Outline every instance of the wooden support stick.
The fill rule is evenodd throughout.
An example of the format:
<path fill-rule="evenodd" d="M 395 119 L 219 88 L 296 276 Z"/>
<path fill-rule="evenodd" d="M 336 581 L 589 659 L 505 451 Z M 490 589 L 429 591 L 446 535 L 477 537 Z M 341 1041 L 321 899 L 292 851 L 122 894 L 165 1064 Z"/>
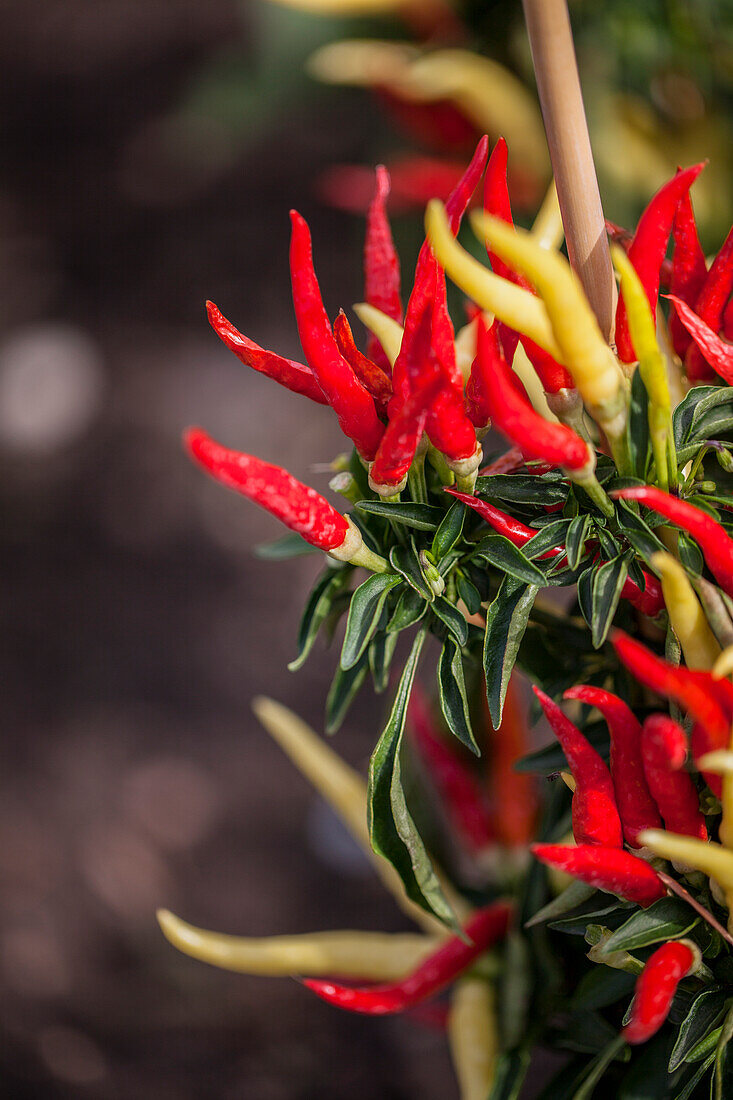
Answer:
<path fill-rule="evenodd" d="M 558 194 L 570 262 L 579 277 L 605 337 L 610 339 L 615 305 L 615 286 L 600 197 L 583 103 L 566 0 L 523 0 L 523 4 L 550 155 Z"/>

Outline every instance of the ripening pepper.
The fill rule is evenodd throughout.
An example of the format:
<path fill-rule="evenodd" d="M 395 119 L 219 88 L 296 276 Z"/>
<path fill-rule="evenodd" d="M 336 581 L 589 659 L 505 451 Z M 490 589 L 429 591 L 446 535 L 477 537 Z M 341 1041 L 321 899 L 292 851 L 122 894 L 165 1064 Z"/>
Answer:
<path fill-rule="evenodd" d="M 350 1011 L 372 1015 L 381 1015 L 403 1012 L 441 991 L 470 967 L 476 959 L 506 935 L 511 920 L 512 908 L 506 901 L 498 901 L 476 912 L 464 925 L 464 936 L 454 935 L 449 938 L 408 977 L 399 982 L 363 988 L 354 988 L 327 981 L 306 980 L 304 984 L 328 1003 Z"/>
<path fill-rule="evenodd" d="M 646 719 L 643 726 L 641 741 L 644 770 L 648 786 L 658 806 L 666 828 L 671 832 L 707 840 L 708 836 L 705 820 L 700 810 L 698 793 L 691 776 L 683 768 L 687 753 L 687 740 L 683 730 L 671 717 L 663 714 L 653 714 Z"/>
<path fill-rule="evenodd" d="M 552 728 L 562 747 L 575 781 L 575 788 L 572 800 L 572 821 L 574 838 L 579 845 L 597 845 L 620 849 L 623 845 L 622 827 L 615 799 L 612 779 L 608 768 L 601 757 L 552 699 L 535 686 L 533 690 Z"/>
<path fill-rule="evenodd" d="M 672 496 L 653 486 L 635 486 L 612 492 L 612 496 L 619 499 L 635 500 L 660 513 L 672 523 L 684 529 L 697 541 L 706 563 L 726 593 L 733 597 L 733 542 L 720 524 L 692 504 Z"/>
<path fill-rule="evenodd" d="M 696 300 L 707 276 L 707 266 L 704 252 L 700 243 L 689 190 L 680 200 L 676 209 L 673 227 L 673 235 L 674 247 L 672 259 L 672 270 L 669 288 L 670 294 L 688 304 Z M 683 362 L 689 346 L 691 338 L 676 314 L 672 312 L 669 319 L 669 329 L 674 351 Z"/>
<path fill-rule="evenodd" d="M 706 617 L 683 567 L 671 554 L 660 551 L 652 556 L 650 563 L 660 574 L 665 603 L 671 624 L 679 642 L 688 667 L 694 669 L 711 669 L 720 654 L 720 647 L 709 625 Z"/>
<path fill-rule="evenodd" d="M 626 842 L 632 847 L 639 848 L 638 834 L 644 828 L 659 828 L 662 823 L 656 804 L 647 784 L 642 756 L 641 742 L 642 726 L 626 703 L 613 693 L 591 685 L 578 685 L 567 690 L 564 694 L 564 699 L 576 699 L 599 710 L 607 724 L 610 736 L 610 768 L 615 798 Z"/>
<path fill-rule="evenodd" d="M 385 427 L 378 416 L 373 398 L 356 378 L 352 369 L 339 351 L 324 307 L 313 265 L 311 237 L 307 222 L 295 211 L 291 211 L 291 234 L 290 261 L 293 302 L 300 339 L 307 362 L 336 414 L 343 433 L 353 441 L 361 457 L 366 461 L 373 461 Z"/>
<path fill-rule="evenodd" d="M 666 942 L 656 949 L 647 961 L 641 974 L 637 980 L 630 1020 L 622 1032 L 623 1037 L 629 1044 L 639 1044 L 647 1041 L 658 1031 L 667 1018 L 680 981 L 697 968 L 701 960 L 699 948 L 688 940 Z"/>
<path fill-rule="evenodd" d="M 543 843 L 531 845 L 531 851 L 539 860 L 580 880 L 595 888 L 636 903 L 645 909 L 666 895 L 664 884 L 650 865 L 642 859 L 620 848 L 599 846 L 594 844 L 573 846 Z M 641 837 L 644 844 L 649 834 L 657 835 L 655 831 L 646 830 Z"/>

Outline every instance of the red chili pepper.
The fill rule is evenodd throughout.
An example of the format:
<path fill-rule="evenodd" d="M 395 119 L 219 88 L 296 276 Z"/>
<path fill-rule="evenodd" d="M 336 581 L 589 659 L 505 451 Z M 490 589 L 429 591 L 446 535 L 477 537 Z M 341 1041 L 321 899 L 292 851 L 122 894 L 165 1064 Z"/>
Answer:
<path fill-rule="evenodd" d="M 499 353 L 495 341 L 490 338 L 485 323 L 479 318 L 477 336 L 477 357 L 481 372 L 488 383 L 485 388 L 485 400 L 493 425 L 521 448 L 526 457 L 548 461 L 574 471 L 589 467 L 591 455 L 587 444 L 568 425 L 551 423 L 535 411 L 527 397 L 518 392 L 513 371 Z"/>
<path fill-rule="evenodd" d="M 703 162 L 678 173 L 657 191 L 641 216 L 628 254 L 647 295 L 652 314 L 656 313 L 661 268 L 679 201 L 687 192 L 705 165 Z M 633 362 L 636 358 L 628 327 L 625 305 L 622 294 L 619 299 L 616 317 L 615 337 L 619 358 L 624 362 Z"/>
<path fill-rule="evenodd" d="M 529 527 L 519 520 L 503 512 L 488 502 L 459 491 L 453 487 L 444 487 L 444 491 L 450 494 L 471 508 L 497 532 L 505 537 L 516 546 L 521 548 L 532 538 L 538 534 L 538 530 Z M 547 551 L 542 557 L 559 556 L 564 553 L 564 549 L 557 547 Z"/>
<path fill-rule="evenodd" d="M 589 844 L 621 849 L 623 845 L 622 825 L 615 799 L 611 775 L 604 761 L 583 735 L 551 698 L 535 686 L 533 690 L 540 703 L 553 731 L 560 742 L 576 783 L 572 799 L 572 821 L 574 838 L 578 844 Z"/>
<path fill-rule="evenodd" d="M 499 325 L 499 332 L 502 346 L 507 363 L 512 361 L 519 339 L 546 392 L 556 393 L 563 389 L 574 389 L 574 382 L 569 372 L 543 349 L 523 335 L 517 333 L 503 325 Z M 494 147 L 486 169 L 484 197 L 484 210 L 513 226 L 513 220 L 507 178 L 508 151 L 505 139 L 501 136 Z M 489 259 L 495 273 L 523 288 L 535 293 L 534 288 L 524 277 L 510 268 L 497 256 L 489 250 Z"/>
<path fill-rule="evenodd" d="M 681 769 L 687 757 L 687 738 L 680 726 L 669 715 L 655 714 L 645 719 L 641 740 L 644 771 L 649 788 L 660 811 L 667 830 L 676 834 L 691 836 L 706 841 L 708 836 L 705 820 L 700 810 L 698 793 L 691 776 Z"/>
<path fill-rule="evenodd" d="M 645 587 L 642 591 L 632 579 L 627 577 L 621 591 L 621 598 L 627 600 L 635 609 L 651 618 L 655 618 L 665 607 L 661 583 L 653 576 L 644 570 L 645 582 Z"/>
<path fill-rule="evenodd" d="M 666 895 L 666 890 L 661 880 L 651 866 L 642 859 L 620 848 L 587 845 L 569 846 L 543 843 L 531 845 L 531 851 L 539 860 L 587 883 L 595 888 L 636 903 L 645 909 Z"/>
<path fill-rule="evenodd" d="M 217 481 L 249 498 L 264 508 L 311 544 L 326 551 L 333 550 L 342 545 L 349 529 L 347 520 L 313 489 L 304 485 L 282 468 L 250 455 L 226 448 L 216 442 L 200 428 L 189 428 L 184 437 L 187 450 Z"/>
<path fill-rule="evenodd" d="M 239 332 L 222 314 L 213 302 L 207 301 L 206 305 L 210 324 L 223 343 L 246 365 L 272 379 L 293 392 L 303 395 L 320 404 L 328 405 L 328 401 L 310 368 L 303 364 L 285 358 L 264 349 Z"/>
<path fill-rule="evenodd" d="M 537 790 L 533 775 L 516 771 L 516 764 L 530 749 L 524 701 L 517 682 L 517 678 L 514 673 L 510 680 L 500 726 L 490 738 L 491 757 L 487 761 L 487 772 L 492 791 L 495 808 L 497 837 L 510 848 L 526 847 L 534 836 L 538 810 Z M 487 729 L 491 729 L 486 691 L 481 693 Z"/>
<path fill-rule="evenodd" d="M 617 696 L 603 689 L 587 685 L 579 685 L 564 692 L 564 699 L 576 699 L 599 710 L 607 723 L 611 740 L 610 768 L 615 796 L 626 842 L 634 848 L 641 847 L 637 834 L 645 829 L 661 828 L 662 822 L 646 781 L 641 748 L 642 727 L 629 707 Z"/>
<path fill-rule="evenodd" d="M 489 476 L 493 474 L 504 473 L 511 473 L 516 471 L 524 465 L 524 457 L 520 449 L 516 447 L 512 447 L 479 471 L 480 476 Z"/>
<path fill-rule="evenodd" d="M 399 982 L 360 988 L 349 987 L 328 981 L 306 979 L 303 984 L 329 1003 L 353 1012 L 377 1015 L 403 1012 L 439 992 L 453 981 L 498 940 L 505 936 L 509 926 L 512 910 L 509 903 L 500 900 L 476 912 L 465 924 L 464 933 L 470 942 L 457 935 L 450 937 L 408 977 Z"/>
<path fill-rule="evenodd" d="M 392 392 L 391 377 L 373 361 L 362 354 L 356 346 L 351 328 L 345 313 L 342 309 L 333 324 L 334 334 L 339 351 L 350 366 L 356 377 L 362 385 L 381 406 L 386 406 Z"/>
<path fill-rule="evenodd" d="M 655 950 L 646 963 L 644 969 L 637 980 L 630 1022 L 622 1031 L 623 1038 L 630 1044 L 644 1043 L 657 1032 L 666 1020 L 679 984 L 697 965 L 698 959 L 690 944 L 683 941 L 673 941 L 664 944 Z"/>
<path fill-rule="evenodd" d="M 694 302 L 694 311 L 710 329 L 717 333 L 722 327 L 725 307 L 733 289 L 733 227 L 714 260 L 698 295 Z M 692 381 L 699 381 L 711 377 L 705 369 L 705 359 L 697 345 L 689 347 L 685 363 L 688 376 Z"/>
<path fill-rule="evenodd" d="M 339 352 L 328 319 L 313 266 L 311 237 L 307 222 L 295 211 L 291 211 L 292 231 L 290 253 L 290 261 L 293 301 L 300 338 L 307 361 L 336 414 L 344 434 L 353 441 L 361 456 L 367 461 L 373 460 L 385 428 L 378 417 L 373 399 L 356 378 L 350 366 Z"/>
<path fill-rule="evenodd" d="M 413 287 L 407 307 L 402 345 L 393 370 L 393 394 L 389 412 L 392 417 L 411 391 L 408 364 L 411 353 L 410 347 L 424 311 L 429 307 L 434 311 L 433 322 L 433 340 L 444 368 L 449 372 L 457 390 L 462 390 L 463 385 L 455 364 L 455 350 L 452 359 L 448 345 L 453 339 L 452 324 L 448 333 L 446 322 L 447 313 L 441 303 L 435 315 L 435 301 L 442 302 L 442 289 L 444 285 L 444 276 L 427 241 L 424 241 L 418 256 Z M 454 234 L 458 232 L 463 214 L 484 169 L 488 147 L 488 137 L 482 137 L 469 165 L 446 202 L 446 212 Z M 439 273 L 441 281 L 440 288 L 436 289 Z"/>
<path fill-rule="evenodd" d="M 700 243 L 689 190 L 681 199 L 676 210 L 673 226 L 673 236 L 674 246 L 670 287 L 671 294 L 689 304 L 695 301 L 705 281 L 707 274 L 707 266 L 704 252 Z M 673 312 L 668 321 L 674 352 L 683 360 L 690 344 L 690 337 L 680 321 L 679 317 Z"/>
<path fill-rule="evenodd" d="M 502 351 L 499 345 L 500 324 L 495 320 L 486 332 L 486 337 L 491 349 L 491 355 L 475 355 L 465 393 L 468 414 L 476 428 L 483 428 L 489 425 L 491 417 L 490 409 L 492 404 L 491 389 L 494 384 L 493 375 L 487 367 L 494 356 L 502 357 Z M 512 384 L 520 397 L 526 401 L 526 392 L 520 378 L 511 370 Z M 483 318 L 479 315 L 477 321 L 477 334 L 482 327 L 486 328 Z"/>
<path fill-rule="evenodd" d="M 731 298 L 724 310 L 723 319 L 722 334 L 725 339 L 729 341 L 733 340 L 733 298 Z"/>
<path fill-rule="evenodd" d="M 486 796 L 475 777 L 465 766 L 444 738 L 435 730 L 427 703 L 420 690 L 413 689 L 409 706 L 409 714 L 411 725 L 419 751 L 429 770 L 429 774 L 440 796 L 454 830 L 469 851 L 476 854 L 496 844 L 496 832 Z"/>
<path fill-rule="evenodd" d="M 685 530 L 697 541 L 707 565 L 727 594 L 733 596 L 733 543 L 722 526 L 711 517 L 690 503 L 679 499 L 653 486 L 636 486 L 612 492 L 611 496 L 619 499 L 636 500 L 666 517 L 669 521 Z"/>
<path fill-rule="evenodd" d="M 696 741 L 693 736 L 692 745 L 693 758 L 697 760 L 705 752 L 728 747 L 730 724 L 729 718 L 713 693 L 707 690 L 690 670 L 672 665 L 651 653 L 644 645 L 617 629 L 612 633 L 611 640 L 621 661 L 643 685 L 663 696 L 671 698 L 690 713 L 700 728 Z M 722 777 L 706 773 L 705 778 L 714 794 L 719 795 L 722 789 Z"/>
<path fill-rule="evenodd" d="M 721 337 L 681 299 L 670 294 L 669 298 L 677 313 L 672 312 L 672 317 L 676 317 L 692 339 L 703 358 L 729 385 L 733 385 L 733 346 Z M 688 350 L 688 360 L 691 355 Z"/>
<path fill-rule="evenodd" d="M 395 248 L 386 211 L 386 203 L 391 187 L 389 172 L 381 165 L 376 168 L 376 188 L 368 209 L 364 253 L 365 300 L 401 324 L 403 313 L 400 291 L 400 269 L 399 258 Z M 391 365 L 377 338 L 369 332 L 367 346 L 368 357 L 389 376 L 391 372 Z"/>

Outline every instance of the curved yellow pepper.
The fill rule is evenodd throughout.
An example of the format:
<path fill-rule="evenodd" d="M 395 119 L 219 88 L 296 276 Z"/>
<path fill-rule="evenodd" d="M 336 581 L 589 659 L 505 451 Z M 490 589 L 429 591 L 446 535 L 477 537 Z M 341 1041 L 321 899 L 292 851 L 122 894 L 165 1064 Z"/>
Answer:
<path fill-rule="evenodd" d="M 660 576 L 666 606 L 671 624 L 680 643 L 687 665 L 693 669 L 710 670 L 720 655 L 720 647 L 708 624 L 706 617 L 683 567 L 671 554 L 660 551 L 651 556 L 650 563 Z"/>
<path fill-rule="evenodd" d="M 733 853 L 719 844 L 670 833 L 662 830 L 644 830 L 639 835 L 640 842 L 658 856 L 693 867 L 714 879 L 721 887 L 725 895 L 729 911 L 728 928 L 733 932 Z"/>
<path fill-rule="evenodd" d="M 404 332 L 403 326 L 382 311 L 368 303 L 356 303 L 353 307 L 354 311 L 361 322 L 379 341 L 391 365 L 394 365 L 400 350 Z"/>
<path fill-rule="evenodd" d="M 205 963 L 238 973 L 271 976 L 331 977 L 337 975 L 354 980 L 392 981 L 403 977 L 416 967 L 440 945 L 440 938 L 413 934 L 397 934 L 339 931 L 300 935 L 252 938 L 221 934 L 198 928 L 182 920 L 169 911 L 161 908 L 157 914 L 157 919 L 167 940 L 180 951 Z"/>
<path fill-rule="evenodd" d="M 467 977 L 458 983 L 453 993 L 448 1020 L 448 1034 L 452 1057 L 459 1085 L 461 1100 L 486 1100 L 494 1080 L 499 1051 L 494 990 L 488 982 L 477 977 Z"/>

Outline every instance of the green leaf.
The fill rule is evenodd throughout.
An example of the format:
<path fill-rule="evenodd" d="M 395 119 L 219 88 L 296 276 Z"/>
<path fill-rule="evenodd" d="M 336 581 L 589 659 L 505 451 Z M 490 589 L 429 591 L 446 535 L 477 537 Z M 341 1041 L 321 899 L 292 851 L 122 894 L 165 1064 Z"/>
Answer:
<path fill-rule="evenodd" d="M 678 939 L 688 934 L 700 919 L 682 899 L 669 897 L 661 899 L 646 909 L 639 910 L 614 933 L 602 948 L 602 954 L 609 954 L 615 951 L 624 950 L 631 952 L 650 945 L 673 939 Z"/>
<path fill-rule="evenodd" d="M 511 931 L 507 936 L 504 953 L 504 966 L 498 992 L 499 1002 L 501 1009 L 501 1031 L 504 1047 L 510 1049 L 518 1045 L 526 1034 L 528 1029 L 528 1018 L 532 989 L 532 962 L 527 939 L 516 931 Z"/>
<path fill-rule="evenodd" d="M 432 605 L 432 610 L 448 629 L 450 633 L 456 640 L 460 646 L 465 646 L 468 640 L 468 625 L 464 616 L 455 605 L 449 602 L 446 598 L 441 596 L 436 598 Z"/>
<path fill-rule="evenodd" d="M 593 896 L 595 888 L 579 880 L 573 880 L 561 893 L 552 899 L 529 919 L 525 923 L 526 928 L 533 927 L 543 922 L 558 918 L 564 914 L 573 910 Z"/>
<path fill-rule="evenodd" d="M 531 560 L 539 557 L 550 550 L 563 547 L 569 527 L 572 521 L 567 519 L 561 519 L 552 521 L 544 525 L 522 548 L 524 555 Z M 556 556 L 561 559 L 561 555 Z"/>
<path fill-rule="evenodd" d="M 457 573 L 456 578 L 456 585 L 458 594 L 468 610 L 469 614 L 474 615 L 478 613 L 481 609 L 481 596 L 478 590 L 472 582 L 462 573 Z"/>
<path fill-rule="evenodd" d="M 398 640 L 398 633 L 390 633 L 380 630 L 368 649 L 369 664 L 376 694 L 380 694 L 388 687 L 390 666 Z"/>
<path fill-rule="evenodd" d="M 514 769 L 521 772 L 528 772 L 546 775 L 550 775 L 562 770 L 567 770 L 567 762 L 562 749 L 558 742 L 554 741 L 534 752 L 523 757 L 514 764 Z M 584 734 L 591 745 L 604 756 L 608 757 L 609 743 L 609 738 L 607 729 L 604 722 L 597 722 L 585 727 Z"/>
<path fill-rule="evenodd" d="M 408 897 L 454 929 L 459 927 L 456 917 L 444 894 L 406 804 L 401 781 L 400 752 L 409 698 L 426 632 L 424 627 L 416 637 L 403 671 L 389 718 L 370 761 L 368 788 L 368 819 L 371 842 L 375 852 L 392 864 L 402 880 Z"/>
<path fill-rule="evenodd" d="M 631 387 L 629 415 L 627 426 L 627 443 L 633 471 L 639 478 L 645 479 L 649 456 L 650 444 L 648 417 L 648 395 L 641 376 L 641 371 L 637 369 L 633 375 Z"/>
<path fill-rule="evenodd" d="M 456 499 L 448 510 L 438 528 L 433 539 L 431 551 L 433 557 L 437 563 L 456 545 L 462 533 L 466 511 L 466 505 Z"/>
<path fill-rule="evenodd" d="M 297 533 L 292 532 L 272 542 L 258 545 L 254 549 L 255 556 L 262 560 L 281 561 L 308 554 L 321 552 L 319 547 L 313 546 Z"/>
<path fill-rule="evenodd" d="M 615 969 L 603 964 L 598 964 L 585 974 L 576 988 L 571 1000 L 572 1007 L 576 1010 L 597 1010 L 607 1007 L 632 994 L 636 983 L 636 976 L 625 971 Z"/>
<path fill-rule="evenodd" d="M 710 1030 L 714 1028 L 723 1013 L 725 1005 L 725 992 L 719 988 L 708 988 L 699 993 L 693 1002 L 685 1018 L 681 1023 L 676 1041 L 670 1057 L 668 1069 L 671 1073 L 687 1060 L 687 1056 L 705 1037 Z"/>
<path fill-rule="evenodd" d="M 497 595 L 487 609 L 483 657 L 488 702 L 491 719 L 495 730 L 499 728 L 510 677 L 538 590 L 538 586 L 526 585 L 508 576 L 503 579 Z"/>
<path fill-rule="evenodd" d="M 604 643 L 613 620 L 628 571 L 627 563 L 620 557 L 597 568 L 593 582 L 591 601 L 592 605 L 591 620 L 592 640 L 595 648 L 600 648 Z"/>
<path fill-rule="evenodd" d="M 385 573 L 374 573 L 354 591 L 350 603 L 340 661 L 341 668 L 346 670 L 352 667 L 359 661 L 376 629 L 385 602 L 390 591 L 402 582 L 401 576 Z"/>
<path fill-rule="evenodd" d="M 699 386 L 689 390 L 683 399 L 676 407 L 673 414 L 673 432 L 676 446 L 678 451 L 689 438 L 693 420 L 698 406 L 702 404 L 701 416 L 703 416 L 710 407 L 710 400 L 724 400 L 728 397 L 727 390 L 717 386 Z"/>
<path fill-rule="evenodd" d="M 693 413 L 687 441 L 691 442 L 720 437 L 733 428 L 733 396 L 729 386 L 715 387 L 714 392 L 704 397 L 697 404 Z"/>
<path fill-rule="evenodd" d="M 479 757 L 480 751 L 473 734 L 466 691 L 461 650 L 455 640 L 449 636 L 444 644 L 438 663 L 437 672 L 440 706 L 448 728 L 462 743 Z"/>
<path fill-rule="evenodd" d="M 412 588 L 406 587 L 400 595 L 394 611 L 386 627 L 387 633 L 396 635 L 403 630 L 413 625 L 421 620 L 427 611 L 428 604 L 422 596 Z"/>
<path fill-rule="evenodd" d="M 475 489 L 477 495 L 515 503 L 529 503 L 541 506 L 550 506 L 565 502 L 570 489 L 559 472 L 548 475 L 497 474 L 477 478 Z"/>
<path fill-rule="evenodd" d="M 473 555 L 487 561 L 502 572 L 526 584 L 541 587 L 545 585 L 545 576 L 541 569 L 534 565 L 524 553 L 508 539 L 501 535 L 496 534 L 484 537 L 478 544 Z"/>
<path fill-rule="evenodd" d="M 693 574 L 697 577 L 700 577 L 703 571 L 704 565 L 702 554 L 696 542 L 685 532 L 680 530 L 678 534 L 677 550 L 681 564 Z"/>
<path fill-rule="evenodd" d="M 725 1018 L 716 1046 L 714 1067 L 714 1100 L 729 1100 L 733 1083 L 733 1059 L 729 1058 L 728 1045 L 733 1037 L 733 1006 L 731 1006 Z"/>
<path fill-rule="evenodd" d="M 585 1076 L 581 1085 L 573 1092 L 571 1100 L 587 1100 L 591 1097 L 596 1086 L 600 1081 L 613 1060 L 622 1052 L 625 1046 L 625 1040 L 620 1035 L 612 1041 L 606 1047 L 591 1064 L 591 1068 Z"/>
<path fill-rule="evenodd" d="M 330 613 L 334 600 L 344 587 L 350 574 L 350 570 L 339 570 L 335 572 L 329 567 L 319 579 L 311 592 L 300 622 L 297 642 L 299 655 L 287 665 L 290 671 L 296 671 L 303 665 L 310 653 L 320 628 Z"/>
<path fill-rule="evenodd" d="M 327 696 L 325 717 L 326 733 L 333 734 L 339 729 L 356 695 L 362 686 L 368 670 L 368 657 L 365 652 L 357 663 L 346 671 L 338 667 Z"/>
<path fill-rule="evenodd" d="M 674 1100 L 690 1100 L 697 1087 L 702 1081 L 712 1067 L 715 1060 L 714 1054 L 701 1064 L 697 1070 L 692 1073 L 685 1083 L 682 1089 L 675 1095 Z"/>
<path fill-rule="evenodd" d="M 491 1091 L 487 1100 L 517 1100 L 529 1069 L 531 1052 L 527 1047 L 522 1048 L 502 1054 L 498 1062 Z"/>
<path fill-rule="evenodd" d="M 591 516 L 586 513 L 576 516 L 570 523 L 567 533 L 565 543 L 568 564 L 571 569 L 576 569 L 579 565 L 585 550 L 585 546 L 591 523 Z"/>
<path fill-rule="evenodd" d="M 633 1060 L 630 1069 L 621 1082 L 618 1092 L 617 1100 L 657 1100 L 661 1097 L 668 1097 L 671 1083 L 667 1069 L 670 1047 L 670 1038 L 667 1031 L 662 1031 L 643 1047 L 642 1056 Z"/>
<path fill-rule="evenodd" d="M 379 500 L 361 500 L 356 502 L 356 507 L 359 511 L 371 515 L 375 515 L 405 526 L 424 531 L 435 531 L 443 521 L 444 513 L 442 509 L 430 505 L 407 502 L 403 503 L 399 502 L 391 503 Z"/>
<path fill-rule="evenodd" d="M 592 626 L 592 599 L 593 583 L 595 576 L 596 566 L 589 566 L 580 576 L 577 583 L 577 594 L 579 607 L 582 615 L 588 625 Z"/>
<path fill-rule="evenodd" d="M 425 601 L 432 602 L 436 596 L 425 577 L 417 552 L 413 546 L 394 546 L 390 552 L 389 559 L 392 566 Z"/>
<path fill-rule="evenodd" d="M 602 557 L 608 560 L 614 559 L 621 553 L 621 547 L 617 541 L 610 532 L 605 529 L 601 524 L 597 524 L 595 530 L 597 536 Z"/>

